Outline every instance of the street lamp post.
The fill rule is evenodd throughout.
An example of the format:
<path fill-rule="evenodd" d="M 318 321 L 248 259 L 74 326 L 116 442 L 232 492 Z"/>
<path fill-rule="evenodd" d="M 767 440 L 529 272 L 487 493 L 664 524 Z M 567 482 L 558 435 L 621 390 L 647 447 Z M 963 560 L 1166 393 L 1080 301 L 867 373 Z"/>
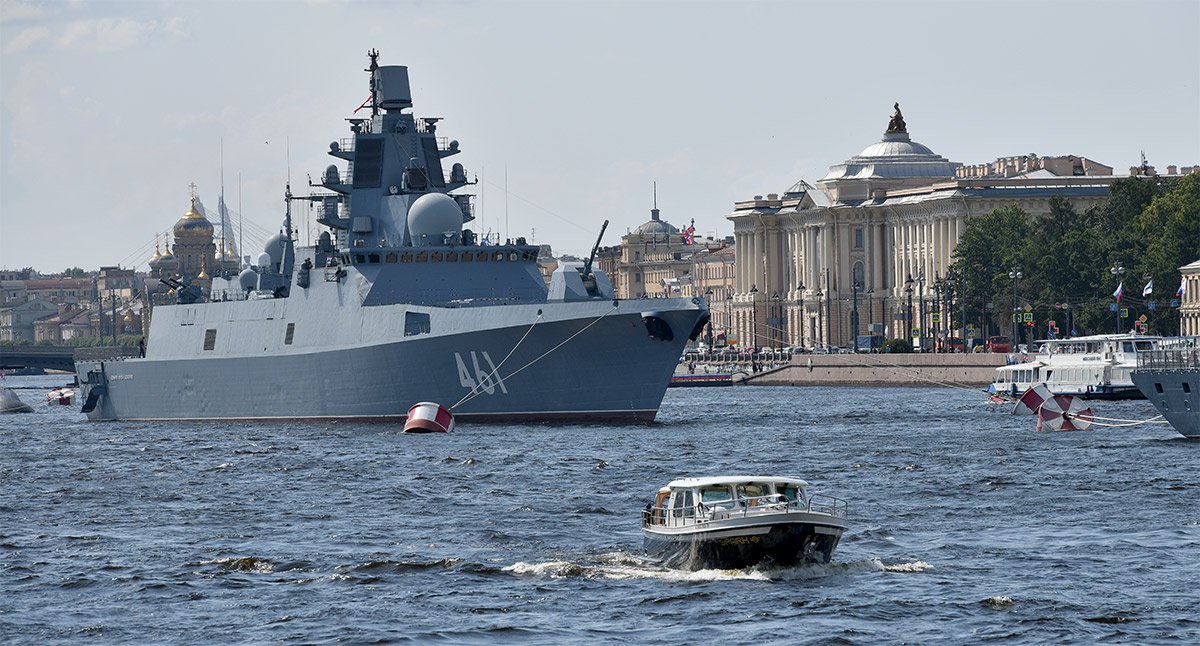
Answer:
<path fill-rule="evenodd" d="M 807 347 L 805 336 L 807 325 L 807 317 L 804 305 L 804 296 L 805 286 L 802 281 L 798 287 L 799 291 L 799 300 L 800 346 L 802 348 Z"/>
<path fill-rule="evenodd" d="M 935 272 L 935 278 L 933 283 L 935 294 L 935 312 L 938 316 L 938 320 L 933 326 L 933 335 L 935 338 L 935 352 L 938 351 L 936 340 L 941 337 L 943 346 L 947 343 L 942 332 L 941 318 L 943 282 L 939 272 Z"/>
<path fill-rule="evenodd" d="M 906 278 L 904 290 L 907 296 L 907 305 L 906 328 L 904 333 L 908 338 L 911 345 L 911 331 L 913 328 L 913 322 L 912 318 L 913 314 L 912 299 L 914 279 L 910 273 Z"/>
<path fill-rule="evenodd" d="M 1110 268 L 1110 272 L 1118 281 L 1117 289 L 1121 288 L 1123 281 L 1122 277 L 1126 270 L 1120 261 L 1118 261 Z M 1116 306 L 1114 312 L 1114 323 L 1115 321 L 1114 333 L 1120 334 L 1120 296 L 1116 296 Z"/>
<path fill-rule="evenodd" d="M 873 299 L 874 289 L 872 288 L 866 292 L 866 298 L 868 306 L 868 333 L 871 334 L 870 326 L 874 325 L 873 312 Z"/>
<path fill-rule="evenodd" d="M 860 283 L 855 281 L 852 286 L 852 297 L 851 332 L 851 350 L 857 350 L 857 340 L 859 333 L 859 320 L 857 295 L 861 287 Z"/>
<path fill-rule="evenodd" d="M 779 293 L 774 293 L 771 298 L 771 307 L 772 323 L 770 328 L 772 343 L 772 347 L 777 348 L 781 347 L 783 324 L 782 325 L 781 298 Z"/>
<path fill-rule="evenodd" d="M 725 338 L 725 345 L 729 346 L 729 333 L 733 326 L 732 317 L 732 307 L 733 297 L 732 293 L 727 293 L 726 300 L 726 309 Z"/>
<path fill-rule="evenodd" d="M 707 352 L 710 353 L 713 351 L 713 329 L 711 312 L 710 313 L 707 324 Z M 713 293 L 711 287 L 706 289 L 705 294 L 705 300 L 711 311 L 711 300 Z"/>
<path fill-rule="evenodd" d="M 918 347 L 920 351 L 924 351 L 924 324 L 926 321 L 926 304 L 924 298 L 924 286 L 926 282 L 924 268 L 921 268 L 916 279 L 918 284 L 919 292 L 919 312 L 920 318 L 917 325 L 918 333 Z"/>
<path fill-rule="evenodd" d="M 756 301 L 758 291 L 756 285 L 753 285 L 750 291 L 752 307 L 751 306 L 752 321 L 751 330 L 752 352 L 757 352 L 758 345 L 757 340 L 756 315 Z"/>
<path fill-rule="evenodd" d="M 817 310 L 818 316 L 818 325 L 817 338 L 814 344 L 815 347 L 824 347 L 824 332 L 823 327 L 822 304 L 823 291 L 819 288 L 816 293 L 818 300 L 818 306 Z"/>
<path fill-rule="evenodd" d="M 1018 281 L 1024 276 L 1019 267 L 1014 266 L 1008 274 L 1013 283 L 1012 310 L 1012 331 L 1011 336 L 1012 340 L 1012 344 L 1016 345 L 1019 341 L 1017 334 L 1017 320 L 1019 317 L 1017 305 L 1017 287 Z"/>

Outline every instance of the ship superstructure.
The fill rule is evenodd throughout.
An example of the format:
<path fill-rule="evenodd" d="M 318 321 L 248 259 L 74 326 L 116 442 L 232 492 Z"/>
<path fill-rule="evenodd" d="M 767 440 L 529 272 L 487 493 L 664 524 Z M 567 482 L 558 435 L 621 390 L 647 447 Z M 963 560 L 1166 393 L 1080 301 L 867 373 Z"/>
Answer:
<path fill-rule="evenodd" d="M 437 119 L 414 117 L 407 67 L 378 65 L 378 52 L 370 52 L 370 116 L 349 119 L 350 136 L 329 144 L 329 154 L 338 160 L 324 171 L 314 193 L 300 198 L 287 191 L 288 210 L 281 233 L 268 241 L 256 264 L 232 279 L 214 278 L 210 293 L 176 280 L 172 285 L 179 303 L 154 308 L 144 358 L 76 363 L 86 412 L 91 419 L 323 419 L 402 420 L 413 403 L 430 400 L 451 407 L 460 420 L 614 420 L 648 422 L 654 418 L 685 342 L 697 337 L 710 315 L 704 299 L 615 300 L 610 281 L 589 262 L 560 265 L 547 287 L 536 265 L 539 248 L 521 238 L 492 245 L 464 225 L 473 220 L 471 195 L 453 193 L 472 184 L 460 163 L 446 168 L 442 161 L 460 152 L 458 143 L 437 135 Z M 315 204 L 323 230 L 312 247 L 296 246 L 290 205 L 300 199 Z"/>

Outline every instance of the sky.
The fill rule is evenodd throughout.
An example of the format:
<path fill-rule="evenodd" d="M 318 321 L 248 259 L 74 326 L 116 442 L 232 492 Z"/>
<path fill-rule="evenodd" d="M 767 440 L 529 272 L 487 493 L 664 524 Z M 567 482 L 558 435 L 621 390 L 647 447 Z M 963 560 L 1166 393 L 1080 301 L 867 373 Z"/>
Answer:
<path fill-rule="evenodd" d="M 281 228 L 285 184 L 301 195 L 329 163 L 328 143 L 349 136 L 346 120 L 368 95 L 367 50 L 379 49 L 381 65 L 408 65 L 417 116 L 442 116 L 438 133 L 461 142 L 456 158 L 478 182 L 475 229 L 551 245 L 555 254 L 586 255 L 607 218 L 606 246 L 650 217 L 655 191 L 662 218 L 681 228 L 693 220 L 700 235 L 731 236 L 733 202 L 784 190 L 801 178 L 811 183 L 881 137 L 898 100 L 912 138 L 951 160 L 973 165 L 1012 155 L 1081 155 L 1127 173 L 1143 154 L 1158 168 L 1200 165 L 1200 4 L 1197 0 L 865 2 L 604 0 L 562 1 L 153 0 L 1 1 L 0 6 L 0 268 L 32 267 L 44 273 L 114 265 L 144 269 L 156 242 L 187 210 L 190 183 L 210 210 L 223 189 L 245 241 L 243 253 L 257 258 L 261 241 Z M 299 212 L 299 240 L 315 239 L 320 228 Z"/>

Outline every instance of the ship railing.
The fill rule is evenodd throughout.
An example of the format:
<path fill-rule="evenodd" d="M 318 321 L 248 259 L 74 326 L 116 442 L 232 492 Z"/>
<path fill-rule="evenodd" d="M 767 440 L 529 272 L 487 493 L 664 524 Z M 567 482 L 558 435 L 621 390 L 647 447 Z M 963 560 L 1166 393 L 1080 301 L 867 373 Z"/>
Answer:
<path fill-rule="evenodd" d="M 658 526 L 663 527 L 686 527 L 729 518 L 745 518 L 769 514 L 810 512 L 826 514 L 840 518 L 848 518 L 848 503 L 844 500 L 824 494 L 810 494 L 806 505 L 777 495 L 743 498 L 706 503 L 697 503 L 694 507 L 674 508 L 650 507 L 642 511 L 642 527 Z"/>
<path fill-rule="evenodd" d="M 1200 347 L 1162 348 L 1152 350 L 1140 351 L 1137 357 L 1137 370 L 1200 371 Z"/>
<path fill-rule="evenodd" d="M 1151 370 L 1197 370 L 1200 366 L 1200 336 L 1180 336 L 1160 339 L 1152 350 L 1142 350 L 1137 353 L 1137 368 Z"/>

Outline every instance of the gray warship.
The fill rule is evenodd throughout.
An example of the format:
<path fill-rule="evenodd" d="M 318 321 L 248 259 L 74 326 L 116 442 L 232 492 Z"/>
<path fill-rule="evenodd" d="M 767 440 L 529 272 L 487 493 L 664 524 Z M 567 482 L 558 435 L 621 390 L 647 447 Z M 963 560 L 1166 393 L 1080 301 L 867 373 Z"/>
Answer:
<path fill-rule="evenodd" d="M 685 343 L 699 335 L 710 315 L 704 298 L 616 300 L 610 280 L 588 261 L 560 265 L 547 285 L 537 266 L 539 248 L 521 238 L 493 245 L 463 225 L 473 220 L 471 195 L 454 193 L 472 184 L 460 163 L 445 170 L 442 160 L 460 152 L 458 143 L 437 135 L 437 118 L 414 117 L 407 66 L 381 66 L 375 50 L 369 52 L 370 117 L 348 119 L 351 136 L 329 144 L 329 154 L 347 165 L 331 164 L 303 197 L 286 190 L 284 226 L 254 265 L 235 276 L 213 279 L 210 291 L 172 280 L 178 302 L 153 308 L 144 357 L 76 362 L 84 411 L 91 420 L 316 420 L 403 421 L 414 403 L 433 400 L 450 408 L 461 422 L 653 422 Z M 301 200 L 310 202 L 323 231 L 313 246 L 296 245 L 291 204 Z"/>

